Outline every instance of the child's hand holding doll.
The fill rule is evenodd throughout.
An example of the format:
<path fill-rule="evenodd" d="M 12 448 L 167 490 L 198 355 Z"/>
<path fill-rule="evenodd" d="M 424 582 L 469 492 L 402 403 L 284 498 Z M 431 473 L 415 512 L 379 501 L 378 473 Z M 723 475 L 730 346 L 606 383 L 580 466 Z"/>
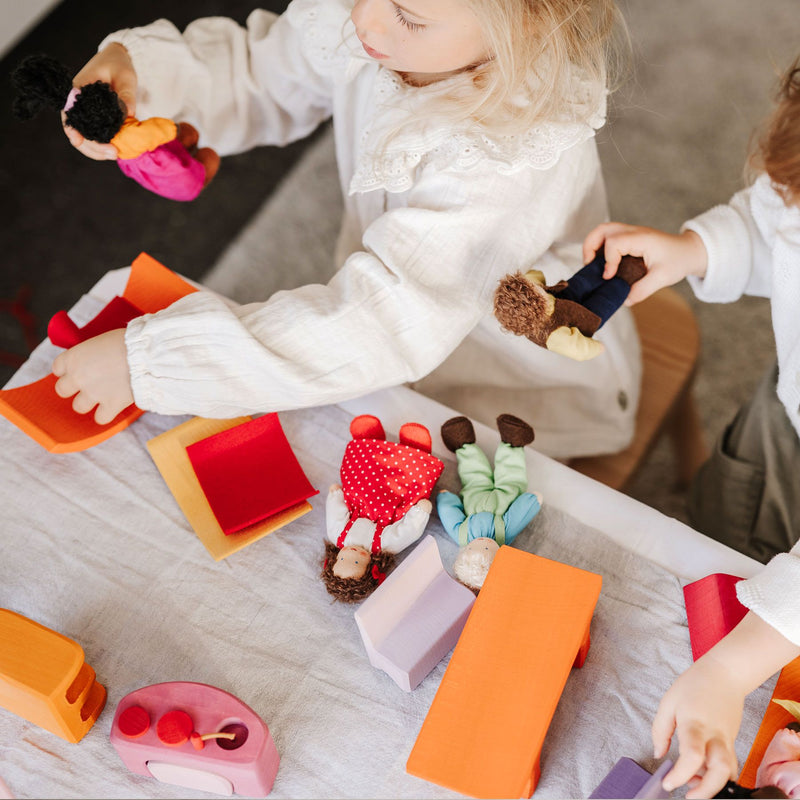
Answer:
<path fill-rule="evenodd" d="M 624 304 L 629 307 L 641 301 L 661 288 L 678 283 L 689 275 L 704 276 L 707 268 L 707 253 L 702 240 L 694 231 L 687 230 L 677 235 L 672 235 L 652 228 L 629 225 L 617 222 L 608 222 L 595 227 L 584 240 L 583 255 L 585 263 L 590 261 L 598 250 L 604 249 L 606 262 L 603 278 L 608 279 L 614 276 L 620 261 L 625 254 L 643 258 L 648 270 L 646 274 L 632 285 Z"/>
<path fill-rule="evenodd" d="M 117 43 L 112 43 L 95 55 L 75 76 L 72 83 L 76 86 L 82 86 L 99 81 L 109 84 L 124 105 L 127 115 L 136 116 L 136 96 L 138 83 L 132 62 L 125 47 Z M 87 139 L 74 128 L 66 124 L 66 114 L 62 110 L 61 117 L 64 132 L 72 145 L 85 156 L 95 160 L 116 160 L 118 156 L 116 148 L 111 143 L 103 143 Z"/>

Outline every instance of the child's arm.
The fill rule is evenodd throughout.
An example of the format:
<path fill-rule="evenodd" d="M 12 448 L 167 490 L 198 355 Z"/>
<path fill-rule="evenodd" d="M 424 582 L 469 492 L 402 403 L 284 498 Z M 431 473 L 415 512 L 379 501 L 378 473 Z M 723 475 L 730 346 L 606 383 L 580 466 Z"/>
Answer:
<path fill-rule="evenodd" d="M 678 736 L 679 757 L 662 783 L 669 792 L 686 783 L 690 783 L 687 799 L 712 797 L 728 780 L 736 778 L 738 768 L 734 744 L 740 725 L 745 697 L 773 674 L 800 654 L 800 648 L 751 611 L 747 613 L 739 625 L 678 677 L 662 699 L 652 725 L 652 734 L 655 758 L 661 758 L 667 753 L 673 732 Z"/>
<path fill-rule="evenodd" d="M 244 26 L 222 16 L 196 19 L 182 31 L 164 18 L 146 26 L 112 32 L 100 45 L 100 51 L 77 75 L 74 82 L 101 79 L 109 82 L 117 89 L 123 74 L 136 76 L 133 81 L 120 86 L 138 92 L 135 115 L 140 119 L 157 116 L 191 124 L 201 133 L 202 146 L 210 146 L 223 156 L 263 145 L 283 145 L 304 137 L 331 115 L 334 81 L 343 79 L 355 46 L 343 43 L 343 29 L 350 14 L 345 5 L 301 0 L 280 16 L 265 10 L 252 11 Z"/>
<path fill-rule="evenodd" d="M 89 61 L 73 79 L 73 85 L 78 87 L 98 81 L 109 83 L 126 107 L 127 116 L 135 116 L 136 106 L 137 78 L 132 62 L 125 48 L 117 43 L 111 43 Z M 75 129 L 65 124 L 65 116 L 62 111 L 62 123 L 65 133 L 71 144 L 83 154 L 95 160 L 116 160 L 118 151 L 113 145 L 87 140 Z"/>
<path fill-rule="evenodd" d="M 604 248 L 606 263 L 604 278 L 609 279 L 615 274 L 622 255 L 642 256 L 649 272 L 633 285 L 625 303 L 629 306 L 641 301 L 659 289 L 677 283 L 691 274 L 702 278 L 705 274 L 708 260 L 705 246 L 701 238 L 693 231 L 687 230 L 675 236 L 652 228 L 627 225 L 615 221 L 598 225 L 585 238 L 583 248 L 584 261 L 588 263 L 599 249 Z"/>

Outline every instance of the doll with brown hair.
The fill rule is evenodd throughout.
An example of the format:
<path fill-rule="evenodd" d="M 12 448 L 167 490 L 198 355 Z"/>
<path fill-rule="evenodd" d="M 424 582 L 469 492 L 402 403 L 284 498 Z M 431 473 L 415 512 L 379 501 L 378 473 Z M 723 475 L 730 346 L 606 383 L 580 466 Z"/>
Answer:
<path fill-rule="evenodd" d="M 419 539 L 428 521 L 432 508 L 430 494 L 444 466 L 442 461 L 431 454 L 431 438 L 428 429 L 418 423 L 405 423 L 398 432 L 399 443 L 387 441 L 382 425 L 375 416 L 361 415 L 351 421 L 350 430 L 353 438 L 347 445 L 340 470 L 341 484 L 331 485 L 326 504 L 327 539 L 321 576 L 329 593 L 339 601 L 360 602 L 383 581 L 395 560 L 395 555 Z"/>
<path fill-rule="evenodd" d="M 29 120 L 46 108 L 61 111 L 66 125 L 78 131 L 86 140 L 114 145 L 117 153 L 117 164 L 122 172 L 150 191 L 169 199 L 187 201 L 196 198 L 217 172 L 220 158 L 211 148 L 197 148 L 199 134 L 193 126 L 158 117 L 154 117 L 141 121 L 129 113 L 125 103 L 107 82 L 97 81 L 74 88 L 68 69 L 55 59 L 45 55 L 32 55 L 24 59 L 12 73 L 12 83 L 17 93 L 13 103 L 14 116 L 21 120 Z"/>
<path fill-rule="evenodd" d="M 604 344 L 592 337 L 622 305 L 628 296 L 632 285 L 647 273 L 643 259 L 627 255 L 621 259 L 615 275 L 610 278 L 604 278 L 605 259 L 601 249 L 590 262 L 568 279 L 559 281 L 552 285 L 546 285 L 544 272 L 533 269 L 503 276 L 494 294 L 494 313 L 503 328 L 515 334 L 524 336 L 535 344 L 578 361 L 590 360 L 604 352 Z"/>

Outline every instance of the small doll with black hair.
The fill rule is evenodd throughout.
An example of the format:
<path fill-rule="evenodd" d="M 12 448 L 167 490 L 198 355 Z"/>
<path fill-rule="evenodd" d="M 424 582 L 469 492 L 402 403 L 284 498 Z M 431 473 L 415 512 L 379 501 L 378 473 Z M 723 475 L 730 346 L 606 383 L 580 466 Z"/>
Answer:
<path fill-rule="evenodd" d="M 46 55 L 31 55 L 24 59 L 12 73 L 12 84 L 17 94 L 13 102 L 13 114 L 19 120 L 29 120 L 46 108 L 63 112 L 65 124 L 79 132 L 85 139 L 113 145 L 117 152 L 117 164 L 122 172 L 150 191 L 171 200 L 186 201 L 195 199 L 217 172 L 220 158 L 212 148 L 197 148 L 199 134 L 193 126 L 163 118 L 155 117 L 140 121 L 128 113 L 124 102 L 108 83 L 98 81 L 74 88 L 69 70 L 57 60 Z"/>
<path fill-rule="evenodd" d="M 345 450 L 340 471 L 341 483 L 330 486 L 326 507 L 326 523 L 327 537 L 322 575 L 327 591 L 338 601 L 353 603 L 363 600 L 382 583 L 395 561 L 395 556 L 420 538 L 428 522 L 432 508 L 430 494 L 444 466 L 443 462 L 431 454 L 432 441 L 428 428 L 418 423 L 404 423 L 398 433 L 399 442 L 387 441 L 381 421 L 371 415 L 359 415 L 349 425 L 352 438 Z"/>

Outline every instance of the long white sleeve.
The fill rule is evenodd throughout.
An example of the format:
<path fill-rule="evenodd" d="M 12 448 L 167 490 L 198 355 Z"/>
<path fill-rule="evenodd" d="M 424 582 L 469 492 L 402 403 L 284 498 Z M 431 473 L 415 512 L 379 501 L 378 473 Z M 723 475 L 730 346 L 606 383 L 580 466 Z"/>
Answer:
<path fill-rule="evenodd" d="M 222 155 L 244 151 L 259 145 L 282 145 L 305 136 L 331 115 L 331 75 L 307 40 L 313 33 L 304 23 L 303 11 L 310 3 L 296 2 L 289 12 L 279 17 L 267 11 L 257 10 L 249 14 L 245 28 L 224 17 L 203 18 L 190 23 L 182 34 L 171 22 L 163 19 L 143 27 L 119 31 L 105 38 L 99 49 L 112 42 L 124 44 L 130 55 L 138 78 L 137 117 L 161 116 L 192 123 L 201 134 L 200 146 L 212 146 Z M 319 4 L 319 14 L 339 11 L 330 4 Z M 309 59 L 309 53 L 317 55 L 317 59 Z"/>
<path fill-rule="evenodd" d="M 690 276 L 688 280 L 698 298 L 710 302 L 734 302 L 745 294 L 766 297 L 771 296 L 773 287 L 771 247 L 775 237 L 775 226 L 784 204 L 771 187 L 767 176 L 761 176 L 754 184 L 734 195 L 728 204 L 716 206 L 682 225 L 682 230 L 693 230 L 702 238 L 708 254 L 708 267 L 704 278 Z"/>
<path fill-rule="evenodd" d="M 800 645 L 800 541 L 790 551 L 774 556 L 760 573 L 737 584 L 737 596 L 741 603 L 795 644 Z"/>
<path fill-rule="evenodd" d="M 365 231 L 361 250 L 353 252 L 328 285 L 314 284 L 276 293 L 267 302 L 233 307 L 207 292 L 189 295 L 163 311 L 133 320 L 125 332 L 134 399 L 140 408 L 166 414 L 190 413 L 208 417 L 224 417 L 333 403 L 421 378 L 438 366 L 484 317 L 490 316 L 493 290 L 506 270 L 521 267 L 517 247 L 522 236 L 546 249 L 560 225 L 559 186 L 570 179 L 573 168 L 566 158 L 563 166 L 531 174 L 525 181 L 486 170 L 427 172 L 409 193 L 408 207 L 394 209 L 379 216 Z M 530 222 L 538 204 L 547 205 L 536 223 Z"/>
<path fill-rule="evenodd" d="M 613 451 L 628 445 L 633 433 L 641 372 L 638 338 L 629 309 L 620 309 L 597 335 L 607 350 L 595 361 L 578 364 L 504 332 L 492 315 L 492 295 L 502 275 L 547 261 L 546 274 L 552 283 L 579 270 L 582 238 L 608 214 L 594 132 L 604 119 L 602 108 L 588 121 L 547 121 L 520 136 L 498 137 L 423 111 L 441 87 L 410 87 L 363 52 L 349 17 L 349 0 L 293 0 L 281 18 L 254 11 L 245 30 L 219 18 L 195 22 L 182 35 L 166 21 L 115 36 L 130 50 L 141 82 L 139 111 L 176 116 L 197 124 L 211 145 L 223 153 L 300 136 L 331 113 L 345 211 L 332 281 L 272 295 L 266 302 L 233 307 L 202 291 L 128 325 L 126 341 L 134 398 L 139 407 L 161 413 L 225 417 L 336 402 L 392 385 L 415 382 L 415 389 L 484 422 L 504 412 L 537 419 L 537 446 L 557 458 Z M 398 133 L 387 145 L 386 131 Z"/>

